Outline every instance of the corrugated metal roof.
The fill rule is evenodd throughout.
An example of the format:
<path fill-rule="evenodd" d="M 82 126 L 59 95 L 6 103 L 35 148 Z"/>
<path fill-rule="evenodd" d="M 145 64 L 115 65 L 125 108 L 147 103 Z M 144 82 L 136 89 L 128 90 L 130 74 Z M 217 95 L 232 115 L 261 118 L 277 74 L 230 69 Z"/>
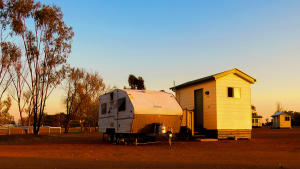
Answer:
<path fill-rule="evenodd" d="M 212 76 L 209 76 L 202 78 L 191 81 L 178 85 L 174 87 L 170 88 L 171 90 L 183 88 L 189 86 L 190 86 L 201 83 L 209 81 L 215 80 L 215 79 L 214 75 L 210 75 Z"/>
<path fill-rule="evenodd" d="M 205 77 L 191 81 L 175 86 L 169 89 L 172 89 L 170 90 L 178 89 L 194 85 L 199 84 L 205 82 L 212 81 L 216 79 L 218 75 L 221 76 L 224 74 L 232 72 L 233 73 L 240 72 L 238 73 L 242 74 L 253 81 L 253 83 L 257 80 L 252 77 L 248 75 L 240 70 L 236 68 L 235 68 L 233 69 L 219 73 Z"/>
<path fill-rule="evenodd" d="M 272 117 L 277 116 L 278 116 L 284 113 L 285 112 L 276 112 L 276 113 L 272 115 Z"/>

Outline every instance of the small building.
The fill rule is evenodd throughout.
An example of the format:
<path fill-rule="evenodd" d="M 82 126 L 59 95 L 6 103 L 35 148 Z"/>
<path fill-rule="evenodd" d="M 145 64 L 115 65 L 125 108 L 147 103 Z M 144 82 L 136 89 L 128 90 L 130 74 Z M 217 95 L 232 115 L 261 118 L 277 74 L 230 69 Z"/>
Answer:
<path fill-rule="evenodd" d="M 251 138 L 252 123 L 251 122 L 252 117 L 251 106 L 251 84 L 255 84 L 256 79 L 239 70 L 235 68 L 224 72 L 213 75 L 188 82 L 170 88 L 176 93 L 176 99 L 184 110 L 182 126 L 189 124 L 193 124 L 189 127 L 193 134 L 202 133 L 216 137 L 220 139 L 229 137 L 240 138 Z M 192 115 L 188 115 L 189 112 L 192 112 Z"/>
<path fill-rule="evenodd" d="M 272 115 L 272 119 L 273 123 L 272 127 L 275 128 L 291 128 L 291 115 L 287 114 L 289 113 L 283 112 L 276 112 L 276 113 Z"/>
<path fill-rule="evenodd" d="M 262 127 L 262 116 L 257 115 L 257 113 L 252 113 L 252 127 L 254 128 L 258 128 Z"/>

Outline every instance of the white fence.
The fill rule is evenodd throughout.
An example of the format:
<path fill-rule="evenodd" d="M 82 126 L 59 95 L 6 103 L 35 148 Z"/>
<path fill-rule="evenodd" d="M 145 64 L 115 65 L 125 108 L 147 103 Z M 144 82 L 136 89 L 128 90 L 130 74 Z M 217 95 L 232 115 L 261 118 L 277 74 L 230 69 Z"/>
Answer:
<path fill-rule="evenodd" d="M 12 135 L 21 134 L 19 135 L 28 134 L 33 134 L 33 127 L 21 126 L 23 127 L 4 127 L 0 128 L 0 135 Z M 60 127 L 40 127 L 39 134 L 61 134 L 62 132 L 62 128 Z"/>

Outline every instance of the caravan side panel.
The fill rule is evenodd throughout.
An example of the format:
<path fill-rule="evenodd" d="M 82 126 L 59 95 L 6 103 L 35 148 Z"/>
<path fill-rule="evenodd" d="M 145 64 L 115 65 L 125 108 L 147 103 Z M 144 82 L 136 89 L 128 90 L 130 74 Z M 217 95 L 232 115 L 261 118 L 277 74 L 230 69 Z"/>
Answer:
<path fill-rule="evenodd" d="M 134 109 L 133 111 L 133 107 L 127 93 L 125 91 L 121 90 L 115 90 L 117 96 L 116 99 L 116 107 L 115 111 L 116 115 L 116 119 L 115 119 L 117 124 L 116 133 L 130 133 L 132 124 Z M 125 108 L 124 110 L 120 110 L 119 108 L 121 105 L 119 104 L 121 103 L 117 101 L 121 99 L 125 99 Z"/>
<path fill-rule="evenodd" d="M 152 123 L 160 123 L 164 125 L 168 131 L 172 128 L 173 133 L 179 133 L 181 121 L 181 115 L 157 115 L 139 114 L 135 114 L 134 117 L 134 119 L 132 123 L 132 133 L 146 133 L 150 132 L 148 131 L 147 130 Z"/>
<path fill-rule="evenodd" d="M 98 118 L 99 118 L 98 122 L 99 130 L 97 131 L 105 133 L 107 130 L 108 129 L 116 129 L 117 125 L 115 121 L 116 117 L 116 115 L 114 111 L 115 109 L 115 102 L 113 98 L 117 96 L 116 95 L 113 91 L 112 93 L 108 93 L 101 96 L 100 95 L 99 102 L 99 114 Z"/>
<path fill-rule="evenodd" d="M 98 123 L 99 127 L 99 132 L 107 132 L 107 130 L 114 130 L 116 134 L 117 133 L 130 133 L 132 119 L 133 117 L 133 109 L 130 100 L 125 92 L 121 90 L 114 90 L 113 92 L 100 96 L 99 115 L 99 119 Z M 125 105 L 120 105 L 120 99 L 126 100 L 125 101 Z M 120 109 L 120 106 L 123 106 L 123 109 Z"/>
<path fill-rule="evenodd" d="M 133 119 L 130 118 L 126 119 L 118 120 L 118 128 L 117 133 L 129 133 L 131 132 L 132 120 Z"/>

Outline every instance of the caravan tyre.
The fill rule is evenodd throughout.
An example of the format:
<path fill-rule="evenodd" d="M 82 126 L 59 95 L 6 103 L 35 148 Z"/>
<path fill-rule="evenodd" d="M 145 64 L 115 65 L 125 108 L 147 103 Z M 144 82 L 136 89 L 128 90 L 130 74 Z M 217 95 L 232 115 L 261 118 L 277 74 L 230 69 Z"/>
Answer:
<path fill-rule="evenodd" d="M 115 139 L 115 135 L 113 134 L 109 134 L 108 137 L 108 141 L 109 143 L 113 143 Z"/>

